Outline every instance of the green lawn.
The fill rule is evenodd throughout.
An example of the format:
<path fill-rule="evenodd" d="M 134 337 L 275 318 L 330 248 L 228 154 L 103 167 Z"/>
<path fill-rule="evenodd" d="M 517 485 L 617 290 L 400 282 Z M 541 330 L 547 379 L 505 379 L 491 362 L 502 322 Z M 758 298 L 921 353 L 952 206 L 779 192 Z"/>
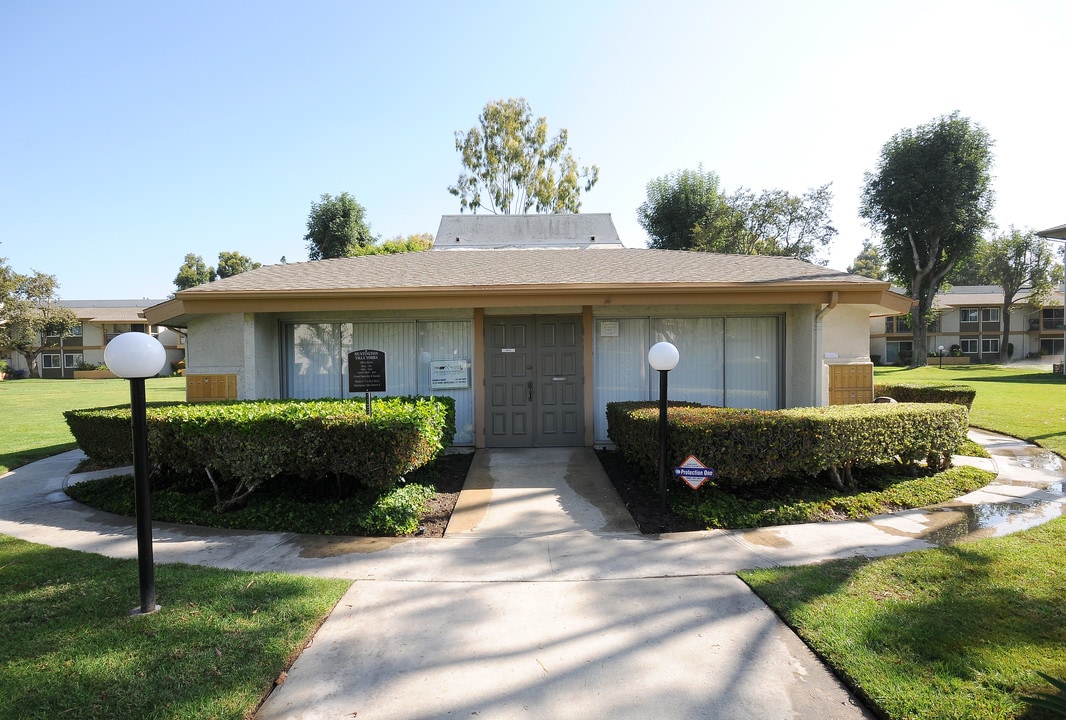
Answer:
<path fill-rule="evenodd" d="M 1019 534 L 875 560 L 858 558 L 806 567 L 751 571 L 740 574 L 845 680 L 888 718 L 1052 718 L 1049 711 L 1030 708 L 1021 698 L 1039 691 L 1055 692 L 1036 672 L 1066 678 L 1066 553 L 1066 516 Z M 913 369 L 877 368 L 878 382 L 963 382 L 978 388 L 970 421 L 973 425 L 1026 439 L 1062 454 L 1066 453 L 1066 379 L 1049 373 L 992 366 Z"/>
<path fill-rule="evenodd" d="M 236 720 L 250 717 L 278 675 L 296 656 L 351 583 L 265 573 L 246 573 L 163 563 L 156 567 L 157 598 L 163 610 L 150 616 L 129 618 L 126 613 L 139 603 L 137 562 L 47 547 L 0 535 L 0 720 L 71 717 L 115 720 L 229 718 Z M 126 380 L 24 380 L 0 382 L 0 408 L 4 421 L 0 441 L 0 473 L 75 446 L 61 413 L 66 409 L 129 403 L 129 386 Z M 147 380 L 148 401 L 184 400 L 185 381 L 179 377 Z"/>
<path fill-rule="evenodd" d="M 962 383 L 975 387 L 977 391 L 970 418 L 971 425 L 1021 438 L 1066 456 L 1066 377 L 1027 367 L 1021 368 L 993 365 L 954 366 L 939 368 L 935 365 L 922 368 L 879 367 L 875 369 L 875 382 L 929 383 L 934 382 Z"/>
<path fill-rule="evenodd" d="M 1055 677 L 1066 677 L 1066 555 L 1066 518 L 1018 534 L 875 560 L 859 558 L 806 567 L 751 571 L 740 574 L 851 686 L 855 687 L 889 718 L 1042 718 L 1054 716 L 1029 710 L 1020 698 L 1037 690 L 1052 691 L 1036 674 L 1039 670 Z"/>
<path fill-rule="evenodd" d="M 62 718 L 113 720 L 241 719 L 250 717 L 281 672 L 288 667 L 351 583 L 270 573 L 247 573 L 173 564 L 158 565 L 156 573 L 157 598 L 163 609 L 149 616 L 127 617 L 128 611 L 139 604 L 137 562 L 47 547 L 0 536 L 0 720 L 52 720 Z"/>
<path fill-rule="evenodd" d="M 136 602 L 136 563 L 34 545 L 0 536 L 0 698 L 0 718 L 241 718 L 250 716 L 272 681 L 338 599 L 349 583 L 171 565 L 156 568 L 161 613 L 134 619 L 123 616 Z M 888 718 L 1049 718 L 1047 711 L 1029 711 L 1020 696 L 1049 688 L 1035 672 L 1066 677 L 1066 552 L 1066 517 L 1021 534 L 875 560 L 855 559 L 806 567 L 746 572 L 741 575 L 837 671 Z M 966 382 L 977 387 L 972 424 L 1034 441 L 1060 453 L 1066 451 L 1066 380 L 1046 372 L 984 366 L 916 369 L 878 368 L 878 380 L 905 382 Z M 63 408 L 128 403 L 125 381 L 26 381 L 0 382 L 0 404 L 7 432 L 0 436 L 0 463 L 12 467 L 71 446 L 62 415 Z M 149 400 L 182 399 L 184 383 L 180 378 L 149 381 Z"/>
<path fill-rule="evenodd" d="M 0 381 L 0 411 L 3 421 L 0 431 L 0 474 L 33 461 L 76 447 L 62 414 L 64 410 L 89 407 L 102 407 L 130 403 L 129 381 L 119 379 L 105 380 L 57 380 L 25 379 Z M 180 401 L 185 399 L 185 381 L 183 377 L 152 378 L 146 381 L 146 396 L 148 401 Z"/>

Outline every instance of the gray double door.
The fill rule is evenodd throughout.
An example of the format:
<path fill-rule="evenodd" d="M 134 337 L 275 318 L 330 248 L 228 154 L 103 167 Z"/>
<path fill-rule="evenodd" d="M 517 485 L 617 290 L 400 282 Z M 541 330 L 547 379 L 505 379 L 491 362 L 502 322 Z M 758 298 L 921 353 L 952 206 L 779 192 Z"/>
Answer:
<path fill-rule="evenodd" d="M 485 318 L 486 418 L 486 447 L 503 447 L 583 446 L 584 442 L 584 397 L 582 321 L 581 316 L 524 316 Z"/>

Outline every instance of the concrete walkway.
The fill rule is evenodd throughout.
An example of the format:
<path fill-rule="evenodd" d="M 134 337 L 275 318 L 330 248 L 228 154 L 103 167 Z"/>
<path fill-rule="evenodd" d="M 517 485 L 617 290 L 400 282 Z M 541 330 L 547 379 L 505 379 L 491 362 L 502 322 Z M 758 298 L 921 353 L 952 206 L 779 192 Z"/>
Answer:
<path fill-rule="evenodd" d="M 884 555 L 1021 530 L 1064 514 L 1063 471 L 1056 456 L 1017 440 L 975 431 L 970 434 L 994 454 L 993 460 L 959 459 L 998 471 L 996 483 L 943 506 L 853 522 L 824 523 L 742 531 L 716 531 L 640 536 L 590 449 L 479 450 L 445 539 L 331 538 L 284 533 L 238 532 L 154 523 L 156 562 L 182 562 L 245 570 L 270 570 L 357 580 L 257 715 L 262 720 L 297 718 L 579 717 L 586 718 L 858 718 L 871 716 L 780 620 L 733 574 L 739 569 L 810 563 L 838 557 Z M 137 557 L 132 521 L 86 508 L 66 498 L 63 485 L 91 477 L 68 475 L 81 456 L 76 451 L 28 465 L 0 478 L 0 532 L 35 542 L 121 557 Z"/>

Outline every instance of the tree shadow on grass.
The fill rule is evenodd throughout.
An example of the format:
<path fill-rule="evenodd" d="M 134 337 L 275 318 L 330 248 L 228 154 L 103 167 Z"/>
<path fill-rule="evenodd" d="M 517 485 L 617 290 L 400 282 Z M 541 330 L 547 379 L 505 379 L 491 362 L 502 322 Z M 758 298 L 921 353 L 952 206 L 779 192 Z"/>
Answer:
<path fill-rule="evenodd" d="M 1017 697 L 1044 688 L 1035 674 L 1037 670 L 1060 676 L 1066 673 L 1066 611 L 1061 598 L 1062 561 L 1056 558 L 1066 520 L 1058 520 L 1033 530 L 1008 537 L 876 560 L 859 558 L 813 566 L 749 572 L 741 575 L 843 678 L 892 717 L 1050 717 L 1041 710 L 1026 707 Z M 965 705 L 944 712 L 961 697 Z"/>
<path fill-rule="evenodd" d="M 0 717 L 61 717 L 73 711 L 81 718 L 206 717 L 245 717 L 254 709 L 342 593 L 346 583 L 321 581 L 269 573 L 245 573 L 179 565 L 158 565 L 155 579 L 162 611 L 148 616 L 126 617 L 138 601 L 137 563 L 25 543 L 11 550 L 12 539 L 0 541 L 3 565 L 0 569 L 0 618 L 6 631 L 0 645 L 0 697 L 5 697 Z"/>
<path fill-rule="evenodd" d="M 1032 384 L 1066 385 L 1066 376 L 1060 374 L 1045 372 L 1036 372 L 1018 375 L 1006 375 L 999 377 L 992 375 L 968 376 L 955 376 L 951 377 L 952 382 L 997 383 Z"/>

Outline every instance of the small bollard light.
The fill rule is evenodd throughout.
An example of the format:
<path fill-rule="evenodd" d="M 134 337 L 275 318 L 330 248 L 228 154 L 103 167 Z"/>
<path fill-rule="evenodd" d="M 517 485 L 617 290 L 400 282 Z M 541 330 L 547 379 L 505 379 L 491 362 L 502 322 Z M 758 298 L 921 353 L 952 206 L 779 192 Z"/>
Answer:
<path fill-rule="evenodd" d="M 668 372 L 677 366 L 679 359 L 679 353 L 676 347 L 668 342 L 659 342 L 652 346 L 648 353 L 648 359 L 649 365 L 660 373 L 659 408 L 659 480 L 660 502 L 660 516 L 665 517 L 667 509 L 666 495 L 667 483 L 667 454 L 668 408 L 667 404 L 668 388 Z M 660 532 L 665 531 L 665 526 L 661 521 L 660 526 Z"/>
<path fill-rule="evenodd" d="M 166 363 L 166 352 L 161 343 L 153 336 L 140 332 L 129 332 L 118 335 L 105 346 L 104 359 L 108 368 L 117 375 L 130 381 L 132 438 L 133 445 L 138 563 L 140 587 L 140 606 L 131 610 L 130 615 L 141 615 L 156 612 L 160 608 L 155 602 L 154 565 L 152 543 L 151 505 L 148 470 L 145 385 L 145 378 L 156 376 Z"/>

